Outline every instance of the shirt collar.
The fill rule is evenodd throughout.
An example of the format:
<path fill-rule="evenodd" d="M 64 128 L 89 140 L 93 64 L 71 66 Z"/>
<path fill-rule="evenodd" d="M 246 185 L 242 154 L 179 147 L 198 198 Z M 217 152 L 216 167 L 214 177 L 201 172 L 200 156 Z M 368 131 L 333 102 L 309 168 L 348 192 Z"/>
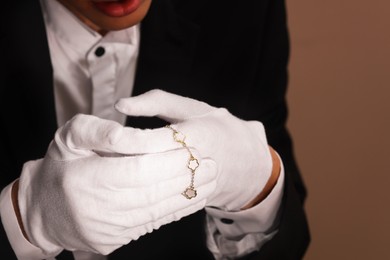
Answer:
<path fill-rule="evenodd" d="M 132 45 L 136 44 L 135 38 L 137 34 L 136 31 L 139 25 L 118 31 L 112 31 L 103 36 L 89 27 L 85 24 L 64 6 L 56 0 L 41 0 L 42 7 L 46 22 L 51 29 L 61 41 L 65 41 L 79 51 L 86 53 L 99 42 L 107 42 L 128 44 Z"/>

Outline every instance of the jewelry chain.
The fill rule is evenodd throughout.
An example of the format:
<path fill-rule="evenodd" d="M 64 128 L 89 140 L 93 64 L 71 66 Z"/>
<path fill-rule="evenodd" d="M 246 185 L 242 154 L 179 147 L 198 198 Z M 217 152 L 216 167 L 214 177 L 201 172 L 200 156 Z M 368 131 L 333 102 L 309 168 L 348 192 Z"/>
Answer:
<path fill-rule="evenodd" d="M 198 159 L 194 157 L 194 156 L 185 142 L 185 140 L 186 136 L 182 133 L 177 130 L 170 125 L 167 125 L 166 128 L 172 129 L 173 133 L 173 140 L 179 143 L 187 150 L 189 154 L 189 158 L 187 163 L 187 167 L 191 172 L 191 180 L 190 184 L 181 194 L 188 199 L 191 199 L 196 197 L 197 196 L 197 192 L 194 186 L 194 181 L 196 169 L 199 167 L 199 163 Z"/>

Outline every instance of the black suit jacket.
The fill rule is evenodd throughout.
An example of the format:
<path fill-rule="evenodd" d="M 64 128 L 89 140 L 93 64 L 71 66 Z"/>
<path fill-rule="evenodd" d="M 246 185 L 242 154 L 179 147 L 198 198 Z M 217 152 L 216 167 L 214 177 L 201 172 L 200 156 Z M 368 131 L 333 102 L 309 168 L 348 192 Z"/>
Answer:
<path fill-rule="evenodd" d="M 286 180 L 278 234 L 258 251 L 250 255 L 245 259 L 301 259 L 308 245 L 309 237 L 303 204 L 306 192 L 294 159 L 291 141 L 285 126 L 287 115 L 285 96 L 287 80 L 288 42 L 284 0 L 251 0 L 239 2 L 231 0 L 154 0 L 150 11 L 142 24 L 140 52 L 134 89 L 134 95 L 156 88 L 201 100 L 215 106 L 228 108 L 231 113 L 246 120 L 257 120 L 264 123 L 269 143 L 280 153 L 285 166 Z M 0 19 L 0 49 L 1 53 L 0 68 L 0 131 L 1 188 L 19 176 L 24 162 L 43 157 L 57 127 L 55 115 L 52 80 L 52 70 L 43 20 L 38 0 L 7 1 L 5 10 Z M 205 246 L 204 221 L 204 210 L 165 226 L 114 252 L 111 259 L 213 259 Z M 140 127 L 157 127 L 165 123 L 145 118 L 128 118 L 128 125 Z M 2 259 L 14 257 L 2 229 L 0 250 Z"/>

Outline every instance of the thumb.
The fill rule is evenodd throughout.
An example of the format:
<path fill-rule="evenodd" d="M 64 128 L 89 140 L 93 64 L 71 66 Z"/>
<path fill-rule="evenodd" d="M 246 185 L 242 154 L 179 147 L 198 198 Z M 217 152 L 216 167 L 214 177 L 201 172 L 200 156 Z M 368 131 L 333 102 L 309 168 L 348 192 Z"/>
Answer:
<path fill-rule="evenodd" d="M 64 160 L 74 159 L 95 154 L 95 151 L 115 152 L 114 146 L 121 136 L 123 131 L 123 126 L 116 122 L 102 119 L 94 116 L 80 114 L 75 116 L 63 126 L 57 130 L 53 141 L 48 149 L 48 153 L 53 159 Z"/>
<path fill-rule="evenodd" d="M 213 110 L 213 107 L 203 102 L 166 92 L 161 90 L 156 89 L 147 92 L 138 96 L 121 99 L 116 103 L 115 108 L 122 113 L 131 116 L 142 116 L 153 117 L 155 116 L 171 123 L 175 123 L 194 116 L 202 115 Z"/>

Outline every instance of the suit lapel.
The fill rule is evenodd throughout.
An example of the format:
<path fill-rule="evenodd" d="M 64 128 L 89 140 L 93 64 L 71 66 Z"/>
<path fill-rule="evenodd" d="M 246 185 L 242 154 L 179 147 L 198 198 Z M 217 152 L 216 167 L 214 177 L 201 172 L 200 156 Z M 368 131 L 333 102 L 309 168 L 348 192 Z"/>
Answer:
<path fill-rule="evenodd" d="M 141 25 L 141 43 L 134 90 L 134 95 L 139 94 L 154 88 L 159 88 L 171 90 L 180 84 L 190 71 L 194 56 L 198 37 L 200 29 L 195 23 L 191 22 L 188 18 L 194 15 L 198 9 L 194 8 L 190 12 L 183 10 L 178 11 L 171 1 L 154 1 L 148 14 Z"/>
<path fill-rule="evenodd" d="M 2 17 L 1 33 L 2 33 L 1 49 L 5 51 L 2 59 L 0 71 L 1 75 L 1 124 L 5 124 L 3 130 L 12 138 L 8 139 L 11 154 L 15 154 L 15 159 L 21 166 L 24 161 L 42 157 L 57 127 L 56 122 L 52 82 L 52 71 L 45 29 L 39 1 L 8 1 L 6 11 Z M 8 26 L 7 22 L 12 22 L 13 26 Z"/>

